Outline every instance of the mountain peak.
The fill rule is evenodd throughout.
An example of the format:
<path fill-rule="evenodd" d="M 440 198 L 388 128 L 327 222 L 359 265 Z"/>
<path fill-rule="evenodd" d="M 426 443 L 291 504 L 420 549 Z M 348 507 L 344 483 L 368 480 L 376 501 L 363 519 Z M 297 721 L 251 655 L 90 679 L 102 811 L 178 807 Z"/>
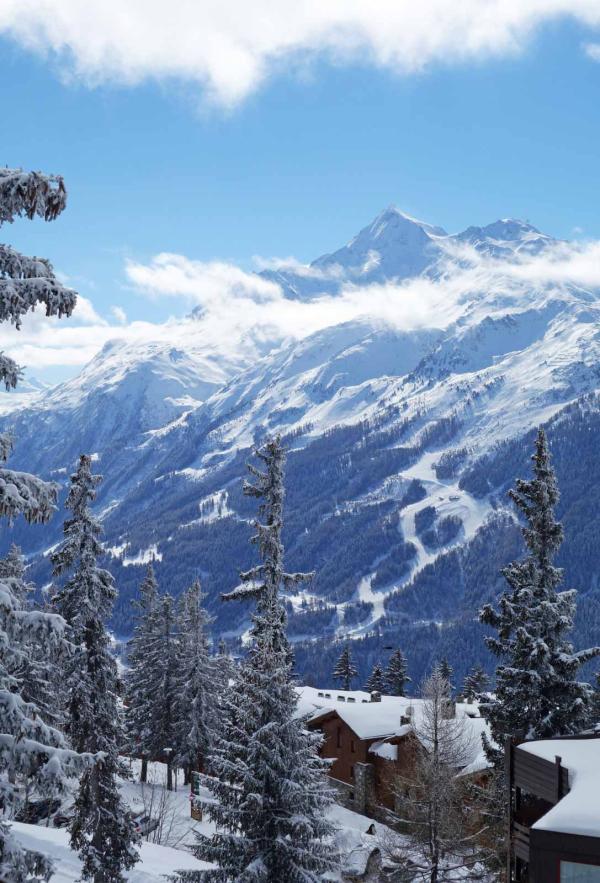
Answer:
<path fill-rule="evenodd" d="M 346 245 L 332 253 L 323 255 L 310 265 L 315 269 L 326 272 L 339 267 L 356 280 L 367 283 L 381 278 L 398 279 L 419 275 L 431 261 L 437 249 L 437 240 L 448 235 L 443 229 L 418 220 L 390 205 L 381 212 Z"/>
<path fill-rule="evenodd" d="M 523 247 L 528 251 L 536 251 L 554 240 L 551 236 L 543 233 L 527 221 L 523 221 L 519 218 L 501 218 L 483 227 L 469 227 L 457 236 L 456 238 L 463 242 L 468 242 L 476 247 L 497 248 L 510 247 Z"/>
<path fill-rule="evenodd" d="M 424 231 L 429 235 L 440 236 L 447 236 L 446 231 L 442 228 L 421 220 L 403 211 L 394 204 L 390 204 L 377 215 L 371 223 L 361 231 L 355 239 L 366 231 L 380 231 L 385 227 L 391 226 L 392 227 L 407 228 L 412 226 L 417 227 Z"/>

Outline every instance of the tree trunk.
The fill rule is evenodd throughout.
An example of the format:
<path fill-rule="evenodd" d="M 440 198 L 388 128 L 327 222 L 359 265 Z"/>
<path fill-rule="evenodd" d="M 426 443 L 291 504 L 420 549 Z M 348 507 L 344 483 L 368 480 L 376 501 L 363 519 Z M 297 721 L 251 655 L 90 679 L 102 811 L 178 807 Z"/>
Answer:
<path fill-rule="evenodd" d="M 147 783 L 148 764 L 148 760 L 145 755 L 142 759 L 141 771 L 140 780 L 141 783 Z"/>
<path fill-rule="evenodd" d="M 167 762 L 167 790 L 172 792 L 173 788 L 172 762 L 170 756 Z"/>

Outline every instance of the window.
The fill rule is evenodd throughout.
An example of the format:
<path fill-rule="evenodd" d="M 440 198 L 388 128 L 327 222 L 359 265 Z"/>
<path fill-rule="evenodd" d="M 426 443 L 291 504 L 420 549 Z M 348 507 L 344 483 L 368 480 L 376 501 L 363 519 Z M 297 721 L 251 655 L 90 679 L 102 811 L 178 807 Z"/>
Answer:
<path fill-rule="evenodd" d="M 338 726 L 337 729 L 337 747 L 340 748 L 341 746 L 341 727 Z"/>
<path fill-rule="evenodd" d="M 350 768 L 350 777 L 353 781 L 354 779 L 354 766 L 353 764 Z"/>
<path fill-rule="evenodd" d="M 560 861 L 560 879 L 561 883 L 600 883 L 600 865 L 592 865 L 575 862 Z"/>

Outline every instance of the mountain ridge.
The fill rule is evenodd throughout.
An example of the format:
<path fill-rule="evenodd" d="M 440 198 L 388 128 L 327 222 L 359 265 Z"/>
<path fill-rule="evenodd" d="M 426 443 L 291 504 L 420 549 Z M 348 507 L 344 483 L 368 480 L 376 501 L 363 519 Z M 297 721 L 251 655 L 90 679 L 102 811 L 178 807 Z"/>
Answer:
<path fill-rule="evenodd" d="M 245 613 L 218 604 L 219 593 L 235 584 L 237 570 L 252 563 L 248 539 L 252 508 L 241 492 L 241 481 L 254 444 L 269 432 L 281 432 L 289 449 L 286 545 L 292 569 L 318 570 L 314 585 L 305 595 L 288 598 L 291 636 L 321 642 L 345 635 L 365 639 L 361 665 L 372 662 L 377 634 L 397 634 L 410 644 L 424 628 L 431 647 L 439 647 L 450 628 L 463 641 L 472 621 L 474 590 L 464 573 L 442 604 L 438 579 L 452 581 L 452 567 L 479 568 L 487 581 L 485 596 L 498 590 L 497 557 L 483 536 L 508 554 L 519 547 L 514 518 L 500 492 L 504 482 L 482 485 L 478 465 L 491 457 L 490 476 L 508 444 L 525 452 L 532 429 L 569 412 L 576 436 L 578 421 L 596 419 L 600 381 L 600 295 L 563 282 L 511 275 L 512 261 L 528 259 L 557 242 L 527 223 L 506 219 L 456 235 L 408 219 L 441 254 L 427 254 L 428 265 L 409 277 L 387 276 L 405 265 L 403 223 L 389 229 L 389 222 L 402 213 L 388 208 L 343 248 L 326 256 L 337 267 L 341 251 L 350 270 L 322 295 L 341 294 L 358 279 L 390 289 L 390 315 L 365 314 L 332 324 L 297 340 L 277 340 L 261 354 L 251 347 L 229 363 L 222 353 L 162 343 L 107 346 L 75 379 L 36 398 L 28 409 L 2 416 L 2 425 L 15 424 L 14 464 L 62 481 L 80 450 L 96 453 L 104 480 L 98 499 L 113 568 L 121 589 L 114 626 L 122 634 L 131 629 L 130 603 L 144 562 L 154 553 L 160 578 L 177 594 L 198 571 L 202 574 L 219 632 L 233 636 L 245 632 Z M 32 573 L 43 583 L 49 580 L 46 551 L 60 531 L 58 516 L 44 532 L 15 526 L 13 533 L 30 554 Z M 498 274 L 483 288 L 480 275 L 463 281 L 464 259 L 453 251 L 458 242 L 492 258 Z M 418 323 L 401 310 L 411 285 L 435 287 L 439 299 Z M 356 277 L 354 258 L 375 241 L 385 245 L 385 259 Z M 567 409 L 588 401 L 581 414 Z M 298 644 L 299 660 L 309 653 Z"/>

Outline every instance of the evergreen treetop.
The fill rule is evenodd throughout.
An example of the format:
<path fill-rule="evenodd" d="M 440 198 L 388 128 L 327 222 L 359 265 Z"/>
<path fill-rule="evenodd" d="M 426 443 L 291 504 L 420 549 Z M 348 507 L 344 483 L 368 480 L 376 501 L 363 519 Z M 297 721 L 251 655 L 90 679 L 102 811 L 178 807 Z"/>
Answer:
<path fill-rule="evenodd" d="M 217 724 L 217 695 L 221 686 L 218 680 L 218 661 L 210 654 L 209 629 L 212 619 L 203 606 L 204 595 L 198 577 L 183 595 L 180 604 L 178 620 L 179 637 L 177 675 L 178 679 L 176 724 L 177 734 L 176 760 L 189 772 L 203 769 L 212 744 L 213 732 Z"/>
<path fill-rule="evenodd" d="M 117 705 L 117 666 L 109 646 L 109 638 L 105 623 L 111 612 L 115 591 L 111 574 L 99 567 L 96 559 L 104 553 L 99 539 L 100 527 L 89 508 L 96 495 L 96 487 L 102 478 L 91 473 L 91 456 L 81 455 L 77 470 L 71 477 L 71 486 L 65 505 L 72 515 L 64 522 L 64 540 L 52 557 L 55 576 L 72 571 L 66 583 L 53 597 L 55 607 L 68 623 L 75 647 L 66 669 L 65 685 L 67 694 L 68 732 L 72 743 L 78 750 L 102 754 L 98 761 L 82 775 L 74 807 L 74 815 L 71 827 L 71 846 L 78 851 L 82 861 L 82 879 L 100 883 L 125 883 L 124 871 L 132 867 L 139 858 L 134 848 L 137 839 L 132 822 L 120 797 L 117 781 L 119 767 L 118 748 L 121 738 Z"/>
<path fill-rule="evenodd" d="M 407 673 L 407 662 L 401 650 L 397 649 L 390 658 L 384 675 L 386 692 L 390 695 L 395 696 L 405 696 L 406 686 L 411 680 Z"/>
<path fill-rule="evenodd" d="M 154 642 L 158 627 L 158 586 L 152 561 L 148 563 L 145 576 L 140 586 L 138 599 L 133 602 L 136 613 L 133 635 L 128 643 L 128 668 L 125 681 L 126 696 L 125 721 L 125 743 L 127 752 L 132 756 L 142 757 L 142 770 L 141 781 L 147 781 L 147 760 L 154 755 L 156 748 L 151 723 L 153 716 L 152 710 L 157 700 L 156 695 L 155 671 L 152 654 Z"/>
<path fill-rule="evenodd" d="M 482 665 L 478 662 L 472 669 L 470 673 L 466 675 L 464 680 L 462 694 L 466 700 L 471 702 L 477 700 L 485 690 L 489 683 L 489 678 Z"/>
<path fill-rule="evenodd" d="M 358 672 L 353 662 L 351 650 L 348 642 L 343 649 L 332 673 L 333 679 L 342 681 L 341 689 L 350 691 L 353 679 L 357 676 Z"/>
<path fill-rule="evenodd" d="M 371 692 L 377 692 L 382 693 L 384 692 L 385 680 L 383 668 L 380 663 L 376 663 L 373 668 L 365 685 L 365 690 Z"/>
<path fill-rule="evenodd" d="M 568 636 L 573 624 L 576 607 L 576 592 L 570 591 L 558 592 L 563 572 L 553 564 L 563 537 L 562 528 L 554 513 L 559 494 L 545 433 L 539 429 L 533 456 L 533 479 L 518 480 L 510 496 L 525 521 L 522 531 L 527 553 L 523 560 L 512 562 L 502 572 L 508 587 L 499 600 L 497 609 L 488 604 L 480 612 L 481 621 L 495 629 L 497 635 L 486 638 L 487 647 L 501 660 L 496 671 L 495 697 L 486 702 L 485 709 L 496 745 L 502 746 L 507 738 L 518 740 L 548 738 L 556 735 L 577 733 L 589 724 L 593 703 L 593 692 L 590 685 L 576 680 L 577 672 L 582 665 L 600 654 L 598 647 L 574 652 Z M 487 752 L 498 761 L 492 748 Z"/>
<path fill-rule="evenodd" d="M 218 828 L 212 838 L 201 837 L 195 851 L 199 857 L 216 863 L 218 870 L 182 873 L 183 879 L 257 883 L 317 883 L 333 865 L 323 840 L 333 830 L 324 815 L 331 798 L 324 783 L 325 765 L 317 755 L 317 740 L 296 717 L 297 695 L 291 676 L 291 657 L 285 632 L 286 616 L 280 593 L 283 586 L 297 584 L 305 575 L 286 575 L 283 566 L 282 526 L 284 453 L 278 438 L 268 441 L 258 452 L 266 472 L 250 469 L 256 483 L 245 485 L 245 493 L 261 499 L 260 511 L 264 520 L 255 522 L 256 533 L 253 539 L 259 549 L 262 564 L 241 575 L 243 586 L 228 597 L 256 599 L 249 652 L 237 672 L 235 685 L 229 689 L 223 730 L 217 734 L 209 765 L 212 774 L 204 780 L 215 800 L 204 805 Z"/>

